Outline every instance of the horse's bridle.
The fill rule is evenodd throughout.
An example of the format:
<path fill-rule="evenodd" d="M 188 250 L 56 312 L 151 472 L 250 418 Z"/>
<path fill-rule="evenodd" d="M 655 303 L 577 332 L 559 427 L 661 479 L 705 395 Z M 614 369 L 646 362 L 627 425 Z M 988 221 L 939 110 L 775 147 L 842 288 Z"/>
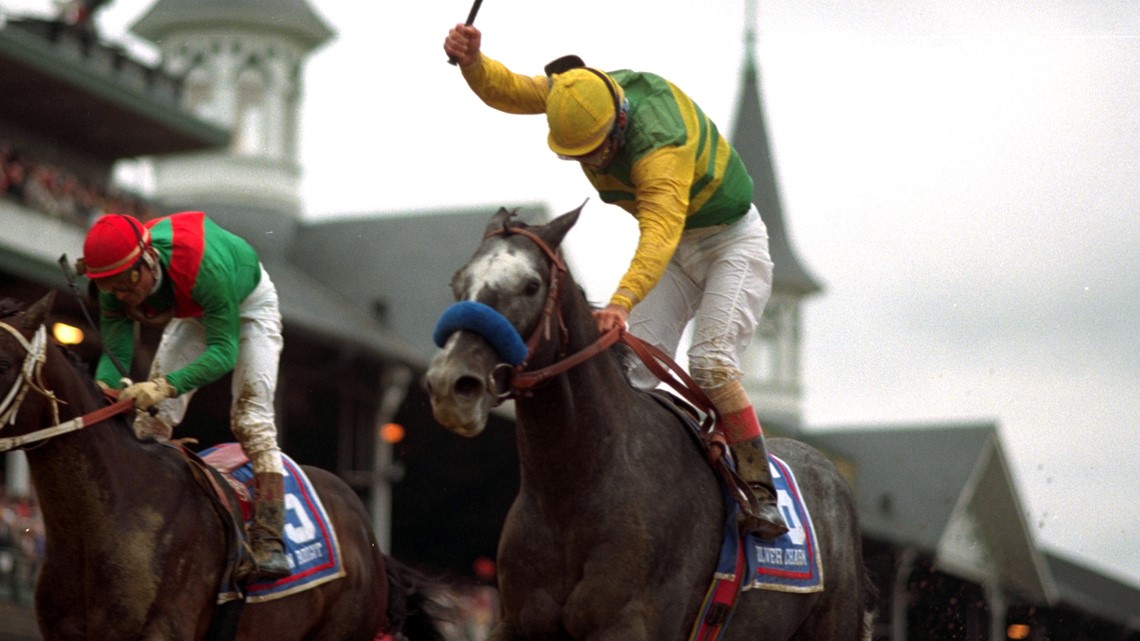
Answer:
<path fill-rule="evenodd" d="M 699 385 L 667 354 L 652 344 L 642 341 L 619 326 L 606 332 L 588 346 L 569 356 L 565 355 L 567 332 L 558 302 L 562 280 L 568 269 L 557 251 L 553 250 L 540 236 L 524 228 L 506 225 L 485 235 L 484 241 L 493 236 L 521 235 L 535 243 L 547 256 L 551 263 L 551 274 L 547 297 L 541 316 L 526 343 L 527 355 L 518 365 L 500 364 L 488 375 L 488 387 L 498 404 L 507 399 L 524 396 L 541 383 L 584 362 L 606 350 L 619 341 L 631 348 L 651 372 L 704 414 L 697 434 L 705 447 L 708 459 L 722 475 L 735 500 L 748 510 L 750 505 L 750 494 L 746 484 L 737 473 L 722 462 L 728 446 L 724 436 L 716 427 L 717 411 L 711 400 Z M 525 370 L 529 360 L 542 340 L 549 340 L 552 318 L 557 310 L 562 341 L 556 362 L 540 369 Z M 507 388 L 502 392 L 495 392 L 495 374 L 503 369 L 508 370 Z"/>
<path fill-rule="evenodd" d="M 483 241 L 494 236 L 522 235 L 532 241 L 546 254 L 551 264 L 551 273 L 547 296 L 541 316 L 526 343 L 527 356 L 519 365 L 499 364 L 489 377 L 489 389 L 495 390 L 495 374 L 503 369 L 508 370 L 507 390 L 493 394 L 499 402 L 524 395 L 541 383 L 584 362 L 606 350 L 619 341 L 630 347 L 650 371 L 707 416 L 702 429 L 710 441 L 723 442 L 723 436 L 714 433 L 715 406 L 698 384 L 669 356 L 656 347 L 637 338 L 620 327 L 609 330 L 588 346 L 569 356 L 565 355 L 567 331 L 557 302 L 567 267 L 559 252 L 551 248 L 541 237 L 525 228 L 505 225 L 498 229 L 487 233 Z M 562 343 L 558 352 L 559 360 L 549 366 L 532 370 L 526 370 L 531 355 L 543 340 L 549 340 L 552 320 L 558 311 L 558 321 L 562 334 Z"/>
<path fill-rule="evenodd" d="M 26 355 L 22 365 L 19 378 L 0 403 L 0 429 L 7 425 L 13 424 L 19 409 L 29 389 L 35 389 L 52 399 L 55 408 L 55 397 L 51 392 L 47 392 L 42 383 L 42 368 L 46 358 L 46 327 L 42 324 L 29 342 L 22 333 L 6 323 L 0 323 L 0 327 L 12 335 L 25 350 Z M 57 418 L 59 412 L 55 409 Z"/>
<path fill-rule="evenodd" d="M 23 448 L 30 444 L 44 441 L 59 435 L 79 430 L 102 421 L 110 417 L 129 410 L 135 401 L 128 399 L 122 400 L 90 413 L 63 423 L 59 422 L 59 404 L 66 404 L 45 386 L 42 376 L 42 370 L 46 360 L 47 337 L 46 326 L 41 325 L 29 342 L 17 328 L 0 321 L 0 328 L 14 336 L 26 352 L 19 378 L 0 403 L 0 431 L 6 426 L 14 423 L 19 410 L 29 390 L 33 390 L 47 399 L 51 403 L 54 426 L 14 437 L 0 438 L 0 452 Z"/>
<path fill-rule="evenodd" d="M 535 387 L 551 378 L 584 362 L 616 343 L 622 332 L 621 328 L 602 335 L 597 341 L 570 356 L 566 356 L 568 335 L 558 302 L 567 267 L 559 251 L 552 248 L 538 235 L 528 229 L 505 224 L 498 229 L 487 233 L 483 240 L 498 236 L 520 235 L 532 241 L 548 258 L 551 266 L 547 295 L 541 314 L 526 342 L 527 356 L 518 365 L 500 364 L 489 375 L 489 387 L 499 403 L 505 400 L 526 395 Z M 532 356 L 544 340 L 550 340 L 556 311 L 561 340 L 558 350 L 558 361 L 548 366 L 531 370 L 526 369 Z M 496 391 L 495 374 L 506 369 L 508 376 L 506 390 Z"/>

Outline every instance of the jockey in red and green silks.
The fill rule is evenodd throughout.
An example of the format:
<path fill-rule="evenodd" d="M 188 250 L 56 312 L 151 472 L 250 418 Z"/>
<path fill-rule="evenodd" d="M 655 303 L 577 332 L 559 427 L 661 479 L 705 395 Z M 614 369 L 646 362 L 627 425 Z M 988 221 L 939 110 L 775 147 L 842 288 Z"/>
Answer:
<path fill-rule="evenodd" d="M 134 322 L 164 327 L 147 381 L 128 386 L 120 395 L 135 399 L 138 414 L 134 426 L 140 438 L 169 439 L 183 417 L 196 390 L 232 372 L 231 428 L 251 462 L 255 476 L 254 556 L 264 579 L 289 573 L 280 538 L 283 525 L 283 467 L 274 416 L 274 402 L 282 340 L 282 321 L 275 288 L 253 248 L 244 239 L 223 229 L 200 212 L 182 212 L 143 223 L 129 216 L 110 214 L 97 219 L 85 239 L 83 269 L 99 288 L 100 324 L 105 347 L 122 365 L 131 363 L 134 351 Z M 117 386 L 121 376 L 113 360 L 104 353 L 96 370 L 96 382 L 109 389 Z"/>

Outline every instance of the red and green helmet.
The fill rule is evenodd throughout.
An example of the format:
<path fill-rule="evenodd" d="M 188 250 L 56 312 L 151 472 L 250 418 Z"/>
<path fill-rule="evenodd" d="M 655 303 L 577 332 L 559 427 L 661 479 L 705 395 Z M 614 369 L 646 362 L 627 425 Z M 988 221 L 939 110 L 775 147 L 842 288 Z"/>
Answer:
<path fill-rule="evenodd" d="M 149 229 L 133 216 L 120 214 L 108 214 L 97 219 L 88 232 L 83 245 L 83 262 L 86 275 L 93 279 L 107 278 L 118 274 L 132 267 L 141 259 L 144 252 L 149 248 L 151 240 Z"/>

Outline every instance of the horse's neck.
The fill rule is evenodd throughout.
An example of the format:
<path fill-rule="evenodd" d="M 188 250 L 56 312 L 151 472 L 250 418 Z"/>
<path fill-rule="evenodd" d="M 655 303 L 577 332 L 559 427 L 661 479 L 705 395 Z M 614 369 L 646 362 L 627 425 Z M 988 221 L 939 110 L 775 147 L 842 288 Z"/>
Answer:
<path fill-rule="evenodd" d="M 119 415 L 77 431 L 53 437 L 27 450 L 27 458 L 32 479 L 46 521 L 61 520 L 74 524 L 76 520 L 93 516 L 92 506 L 106 505 L 124 496 L 132 484 L 131 480 L 140 478 L 146 457 L 134 456 L 140 448 L 130 446 L 133 437 Z M 46 387 L 64 401 L 59 404 L 59 421 L 64 422 L 89 413 L 101 407 L 85 383 L 59 352 L 48 357 Z M 46 408 L 38 413 L 40 424 L 32 427 L 37 430 L 55 423 L 53 412 Z"/>
<path fill-rule="evenodd" d="M 516 400 L 517 436 L 524 475 L 566 479 L 566 473 L 581 474 L 593 466 L 605 467 L 605 456 L 598 456 L 599 448 L 621 448 L 624 439 L 640 437 L 621 427 L 632 419 L 646 399 L 631 387 L 620 363 L 610 350 L 587 360 L 534 389 L 533 394 Z M 568 335 L 565 355 L 571 355 L 590 346 L 598 337 L 589 309 L 580 293 L 570 283 L 571 292 L 564 296 L 562 311 Z"/>

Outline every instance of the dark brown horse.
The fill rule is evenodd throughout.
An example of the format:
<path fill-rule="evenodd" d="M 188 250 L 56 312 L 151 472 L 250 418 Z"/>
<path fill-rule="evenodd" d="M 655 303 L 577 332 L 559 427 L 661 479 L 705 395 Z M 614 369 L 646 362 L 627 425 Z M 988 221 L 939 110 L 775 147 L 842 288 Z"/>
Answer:
<path fill-rule="evenodd" d="M 94 384 L 46 334 L 44 326 L 54 298 L 53 292 L 21 312 L 9 302 L 0 306 L 0 441 L 9 446 L 30 440 L 24 447 L 45 524 L 46 554 L 36 587 L 35 606 L 42 635 L 47 641 L 98 640 L 192 641 L 205 638 L 215 611 L 220 581 L 227 556 L 226 529 L 209 496 L 192 479 L 186 459 L 174 447 L 137 439 L 122 414 L 75 430 L 71 421 L 107 406 Z M 405 633 L 414 641 L 441 638 L 424 606 L 430 604 L 423 576 L 380 553 L 362 503 L 348 485 L 326 470 L 304 467 L 339 537 L 346 575 L 301 592 L 271 601 L 245 604 L 236 634 L 242 640 L 371 641 L 384 632 Z"/>
<path fill-rule="evenodd" d="M 472 437 L 484 429 L 488 411 L 504 396 L 515 397 L 521 487 L 503 527 L 498 554 L 503 617 L 491 640 L 681 641 L 690 633 L 715 568 L 727 513 L 716 475 L 677 416 L 650 395 L 631 386 L 615 349 L 591 355 L 599 338 L 588 302 L 563 267 L 557 247 L 578 218 L 577 209 L 542 226 L 526 226 L 501 209 L 490 221 L 482 244 L 451 281 L 460 308 L 495 310 L 452 332 L 450 327 L 436 334 L 441 347 L 426 376 L 436 420 L 456 433 Z M 824 591 L 802 594 L 754 589 L 741 594 L 724 638 L 730 641 L 852 641 L 869 638 L 871 588 L 862 562 L 860 536 L 850 488 L 827 458 L 798 440 L 772 439 L 768 447 L 793 469 L 815 522 L 825 581 Z M 560 361 L 576 363 L 563 372 Z"/>

